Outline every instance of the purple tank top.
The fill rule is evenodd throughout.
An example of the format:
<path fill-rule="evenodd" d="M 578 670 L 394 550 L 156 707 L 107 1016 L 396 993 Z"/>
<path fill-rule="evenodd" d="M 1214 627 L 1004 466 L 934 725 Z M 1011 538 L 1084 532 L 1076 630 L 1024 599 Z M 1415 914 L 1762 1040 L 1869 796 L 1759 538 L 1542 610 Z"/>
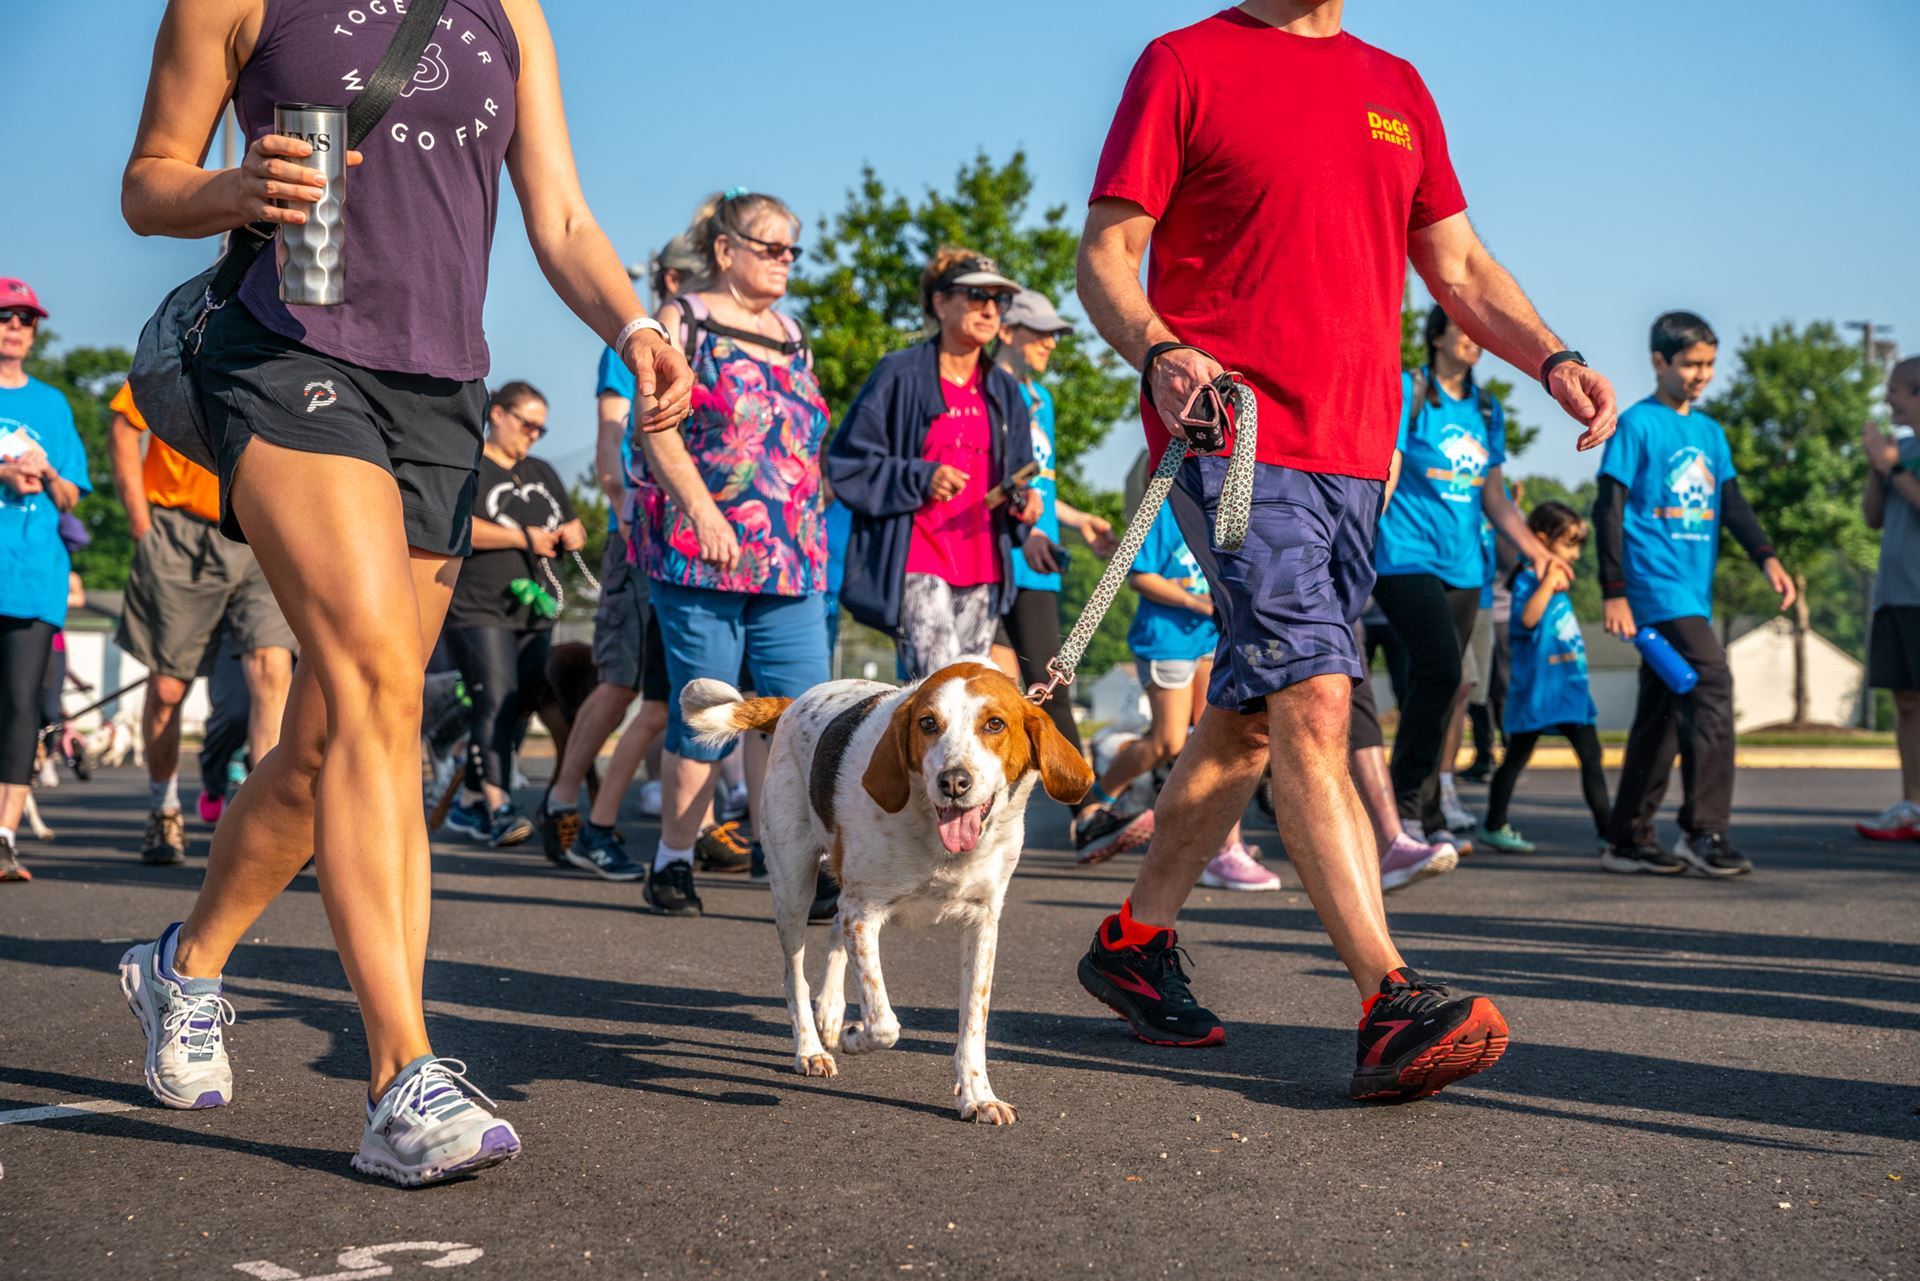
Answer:
<path fill-rule="evenodd" d="M 324 353 L 372 369 L 471 380 L 487 375 L 489 358 L 482 317 L 502 166 L 513 131 L 520 46 L 498 0 L 449 0 L 412 81 L 360 146 L 365 162 L 348 173 L 345 220 L 346 303 L 332 307 L 288 306 L 278 298 L 278 268 L 273 251 L 261 255 L 241 285 L 240 298 L 266 328 Z M 406 0 L 268 0 L 255 51 L 239 73 L 234 97 L 239 119 L 249 141 L 271 132 L 276 101 L 348 105 L 381 59 L 405 12 Z"/>

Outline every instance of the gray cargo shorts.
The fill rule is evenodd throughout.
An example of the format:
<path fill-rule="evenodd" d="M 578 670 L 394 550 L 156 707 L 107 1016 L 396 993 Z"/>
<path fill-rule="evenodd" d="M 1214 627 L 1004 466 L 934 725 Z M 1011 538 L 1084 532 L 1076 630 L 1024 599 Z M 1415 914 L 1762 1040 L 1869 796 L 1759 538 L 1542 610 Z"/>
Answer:
<path fill-rule="evenodd" d="M 271 647 L 297 651 L 297 642 L 274 597 L 251 548 L 224 537 L 215 525 L 178 509 L 154 507 L 150 532 L 137 543 L 126 585 L 123 612 L 115 638 L 120 647 L 154 672 L 191 682 L 200 672 L 223 622 L 240 654 Z"/>
<path fill-rule="evenodd" d="M 627 560 L 628 540 L 624 531 L 610 531 L 600 571 L 601 595 L 596 612 L 592 651 L 599 682 L 634 690 L 640 689 L 645 666 L 647 621 L 650 612 L 648 578 Z"/>

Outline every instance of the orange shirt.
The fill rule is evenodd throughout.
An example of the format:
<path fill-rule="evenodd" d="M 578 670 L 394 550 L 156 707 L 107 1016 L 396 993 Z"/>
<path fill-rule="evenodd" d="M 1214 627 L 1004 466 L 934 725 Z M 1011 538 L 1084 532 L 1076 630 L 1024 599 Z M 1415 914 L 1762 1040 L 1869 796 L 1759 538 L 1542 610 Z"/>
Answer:
<path fill-rule="evenodd" d="M 149 503 L 154 506 L 181 509 L 210 522 L 218 522 L 220 515 L 218 481 L 214 475 L 185 457 L 156 436 L 149 440 L 143 467 L 143 479 Z M 139 430 L 147 431 L 148 427 L 133 400 L 129 384 L 124 384 L 111 401 L 110 409 L 123 415 Z"/>

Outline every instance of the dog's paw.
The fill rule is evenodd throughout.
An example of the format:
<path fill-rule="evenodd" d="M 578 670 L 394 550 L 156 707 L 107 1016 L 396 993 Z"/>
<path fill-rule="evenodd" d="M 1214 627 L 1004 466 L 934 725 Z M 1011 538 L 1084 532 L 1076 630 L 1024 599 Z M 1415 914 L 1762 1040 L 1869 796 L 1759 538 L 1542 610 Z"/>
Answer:
<path fill-rule="evenodd" d="M 837 1075 L 837 1067 L 831 1054 L 823 1051 L 814 1054 L 800 1053 L 795 1055 L 794 1068 L 797 1073 L 805 1076 L 832 1077 Z"/>
<path fill-rule="evenodd" d="M 991 1096 L 981 1099 L 969 1101 L 963 1099 L 959 1108 L 961 1119 L 994 1126 L 1011 1125 L 1017 1121 L 1017 1110 L 1011 1105 Z"/>
<path fill-rule="evenodd" d="M 870 1025 L 858 1019 L 845 1024 L 839 1038 L 839 1045 L 844 1052 L 851 1054 L 862 1054 L 890 1048 L 896 1044 L 900 1035 L 900 1026 L 896 1023 L 882 1025 L 876 1024 Z"/>

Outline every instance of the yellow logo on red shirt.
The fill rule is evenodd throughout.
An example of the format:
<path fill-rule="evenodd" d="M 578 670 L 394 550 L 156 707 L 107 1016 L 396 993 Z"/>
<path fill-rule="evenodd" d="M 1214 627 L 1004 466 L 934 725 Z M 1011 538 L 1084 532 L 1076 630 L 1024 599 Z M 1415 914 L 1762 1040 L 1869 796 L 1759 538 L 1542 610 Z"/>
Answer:
<path fill-rule="evenodd" d="M 1385 109 L 1369 107 L 1366 113 L 1370 136 L 1373 140 L 1387 142 L 1412 152 L 1414 145 L 1411 127 L 1404 119 Z"/>

